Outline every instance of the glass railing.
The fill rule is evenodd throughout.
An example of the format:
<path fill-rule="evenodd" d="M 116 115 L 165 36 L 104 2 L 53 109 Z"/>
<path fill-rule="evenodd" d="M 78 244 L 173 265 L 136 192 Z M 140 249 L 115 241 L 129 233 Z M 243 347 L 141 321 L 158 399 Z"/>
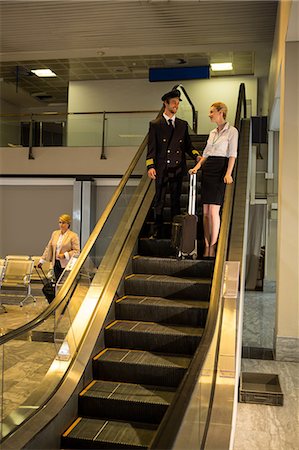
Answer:
<path fill-rule="evenodd" d="M 13 147 L 17 146 L 24 147 L 40 147 L 63 146 L 76 147 L 80 146 L 91 147 L 104 147 L 135 146 L 138 148 L 148 130 L 149 122 L 156 115 L 158 111 L 139 111 L 107 112 L 80 113 L 59 113 L 51 112 L 40 114 L 8 115 L 0 115 L 0 125 L 1 131 L 0 146 L 5 147 L 9 146 Z"/>
<path fill-rule="evenodd" d="M 108 147 L 123 147 L 138 148 L 149 128 L 149 121 L 153 119 L 157 113 L 156 111 L 129 111 L 127 112 L 104 112 L 82 113 L 54 113 L 14 115 L 4 115 L 0 116 L 0 147 L 17 147 L 29 149 L 29 159 L 34 159 L 32 148 L 37 147 L 100 147 L 101 158 L 106 159 L 105 149 Z"/>
<path fill-rule="evenodd" d="M 148 130 L 150 120 L 157 115 L 158 111 L 146 110 L 148 111 L 110 111 L 88 112 L 50 112 L 27 114 L 7 114 L 0 115 L 0 147 L 54 147 L 64 146 L 73 147 L 101 147 L 103 156 L 105 153 L 105 147 L 116 147 L 139 146 Z M 177 116 L 187 121 L 192 132 L 197 132 L 197 114 L 193 104 L 182 84 L 173 86 L 181 92 L 181 101 Z"/>

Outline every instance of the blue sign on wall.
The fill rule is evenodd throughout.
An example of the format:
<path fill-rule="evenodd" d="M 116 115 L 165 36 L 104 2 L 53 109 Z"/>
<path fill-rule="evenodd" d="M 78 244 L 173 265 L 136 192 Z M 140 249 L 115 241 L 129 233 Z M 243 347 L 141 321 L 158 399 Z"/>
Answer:
<path fill-rule="evenodd" d="M 193 67 L 185 67 L 163 68 L 149 68 L 149 82 L 162 81 L 176 81 L 196 79 L 206 79 L 210 78 L 210 66 L 197 66 Z"/>

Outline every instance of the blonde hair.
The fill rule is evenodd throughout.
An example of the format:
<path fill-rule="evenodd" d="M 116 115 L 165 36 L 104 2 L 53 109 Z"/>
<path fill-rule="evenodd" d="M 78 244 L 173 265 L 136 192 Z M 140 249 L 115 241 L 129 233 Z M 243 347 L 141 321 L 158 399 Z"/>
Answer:
<path fill-rule="evenodd" d="M 71 216 L 67 214 L 62 214 L 59 218 L 60 221 L 68 223 L 70 226 L 71 222 Z"/>
<path fill-rule="evenodd" d="M 223 113 L 223 118 L 226 119 L 226 117 L 228 110 L 227 105 L 222 102 L 216 102 L 212 104 L 211 107 L 214 107 L 218 112 L 222 111 Z"/>

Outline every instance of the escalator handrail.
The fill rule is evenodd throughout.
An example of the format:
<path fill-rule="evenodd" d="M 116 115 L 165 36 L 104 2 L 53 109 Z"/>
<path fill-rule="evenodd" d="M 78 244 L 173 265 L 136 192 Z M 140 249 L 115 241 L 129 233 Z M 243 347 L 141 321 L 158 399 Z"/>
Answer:
<path fill-rule="evenodd" d="M 81 252 L 75 265 L 64 284 L 61 288 L 54 301 L 39 315 L 30 321 L 16 329 L 12 330 L 0 337 L 0 346 L 16 338 L 21 335 L 29 332 L 38 326 L 48 318 L 59 306 L 64 300 L 71 288 L 83 265 L 106 222 L 125 186 L 143 153 L 147 145 L 148 133 L 144 139 L 121 180 L 116 190 L 112 196 L 100 218 L 95 226 Z M 156 117 L 161 116 L 164 110 L 163 106 Z"/>
<path fill-rule="evenodd" d="M 245 87 L 245 83 L 241 83 L 239 89 L 236 112 L 234 126 L 240 131 L 241 120 L 242 116 L 242 105 L 243 107 L 243 118 L 247 119 L 247 109 L 246 98 Z"/>
<path fill-rule="evenodd" d="M 182 84 L 178 84 L 173 87 L 173 90 L 179 88 L 182 90 L 187 100 L 191 107 L 192 111 L 192 128 L 195 133 L 197 133 L 197 127 L 198 125 L 197 120 L 197 116 L 194 104 L 193 103 L 185 89 L 183 85 Z"/>
<path fill-rule="evenodd" d="M 233 205 L 235 184 L 231 184 L 226 187 L 225 197 L 222 218 L 222 222 L 219 236 L 217 252 L 215 263 L 208 316 L 204 332 L 191 364 L 177 392 L 174 400 L 169 407 L 164 416 L 153 441 L 149 448 L 152 450 L 163 450 L 167 448 L 171 449 L 190 400 L 209 350 L 215 329 L 220 301 L 221 289 L 221 282 L 224 264 L 227 255 Z M 235 123 L 238 127 L 239 132 L 241 129 L 241 119 L 242 103 L 244 106 L 244 116 L 246 113 L 246 107 L 245 84 L 241 83 L 239 89 L 238 101 L 235 119 Z"/>

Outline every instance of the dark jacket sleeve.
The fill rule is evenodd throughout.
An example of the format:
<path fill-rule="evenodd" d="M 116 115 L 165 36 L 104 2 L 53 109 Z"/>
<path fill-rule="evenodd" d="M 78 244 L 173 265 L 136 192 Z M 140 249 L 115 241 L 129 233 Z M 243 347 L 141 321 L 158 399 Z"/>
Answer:
<path fill-rule="evenodd" d="M 155 168 L 156 158 L 157 144 L 157 140 L 156 131 L 153 123 L 151 122 L 150 122 L 148 138 L 148 147 L 146 161 L 147 170 L 152 169 L 150 168 Z"/>

